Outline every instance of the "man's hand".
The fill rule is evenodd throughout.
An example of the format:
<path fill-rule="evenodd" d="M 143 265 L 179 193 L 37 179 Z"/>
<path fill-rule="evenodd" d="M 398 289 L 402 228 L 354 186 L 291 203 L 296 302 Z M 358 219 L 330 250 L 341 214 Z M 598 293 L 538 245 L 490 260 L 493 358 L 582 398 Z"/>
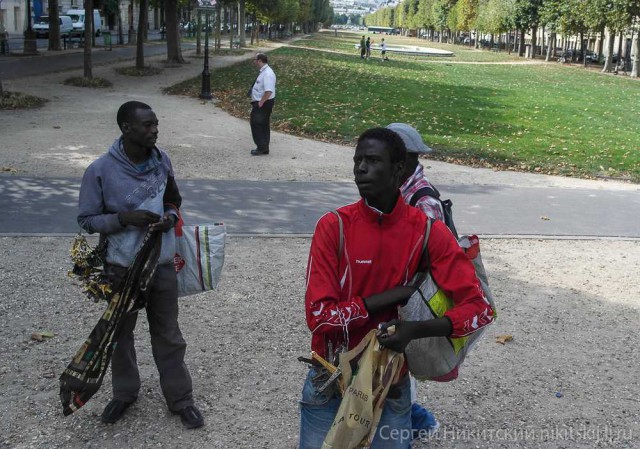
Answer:
<path fill-rule="evenodd" d="M 423 338 L 447 336 L 451 335 L 452 329 L 451 321 L 445 317 L 424 321 L 407 321 L 393 320 L 386 323 L 381 323 L 377 333 L 378 340 L 381 345 L 397 352 L 403 352 L 411 340 Z"/>
<path fill-rule="evenodd" d="M 377 332 L 378 343 L 383 346 L 397 352 L 402 353 L 413 338 L 413 331 L 412 326 L 414 322 L 404 322 L 397 320 L 393 320 L 389 322 L 381 324 Z"/>
<path fill-rule="evenodd" d="M 172 214 L 165 214 L 161 220 L 157 222 L 150 225 L 150 230 L 155 231 L 166 232 L 174 227 L 177 221 L 177 217 Z"/>
<path fill-rule="evenodd" d="M 145 227 L 158 222 L 160 219 L 160 215 L 159 215 L 147 210 L 134 210 L 130 211 L 123 211 L 118 213 L 118 220 L 122 226 L 128 226 Z"/>
<path fill-rule="evenodd" d="M 271 95 L 272 92 L 270 91 L 265 91 L 262 97 L 258 102 L 259 108 L 262 108 Z"/>

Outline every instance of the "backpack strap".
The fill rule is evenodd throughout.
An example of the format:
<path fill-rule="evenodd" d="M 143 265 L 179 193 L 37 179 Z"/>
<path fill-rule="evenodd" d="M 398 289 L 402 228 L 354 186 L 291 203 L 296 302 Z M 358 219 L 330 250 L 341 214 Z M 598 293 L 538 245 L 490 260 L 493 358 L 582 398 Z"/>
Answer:
<path fill-rule="evenodd" d="M 420 268 L 424 268 L 424 272 L 429 271 L 430 267 L 430 259 L 427 246 L 429 238 L 432 225 L 432 219 L 427 216 L 427 222 L 422 248 L 422 252 L 420 262 Z"/>
<path fill-rule="evenodd" d="M 429 196 L 434 198 L 440 201 L 440 194 L 438 190 L 434 187 L 423 187 L 415 192 L 412 197 L 409 203 L 410 206 L 415 206 L 420 199 L 425 196 Z"/>
<path fill-rule="evenodd" d="M 330 211 L 337 216 L 339 225 L 339 238 L 338 257 L 339 262 L 342 258 L 344 250 L 344 227 L 342 219 L 340 215 L 337 211 L 337 210 Z"/>

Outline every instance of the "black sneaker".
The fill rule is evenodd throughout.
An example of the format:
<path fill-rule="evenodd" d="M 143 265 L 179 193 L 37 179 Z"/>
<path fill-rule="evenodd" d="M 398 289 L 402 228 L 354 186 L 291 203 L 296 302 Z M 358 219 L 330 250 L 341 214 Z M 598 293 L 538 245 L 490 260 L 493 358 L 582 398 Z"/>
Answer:
<path fill-rule="evenodd" d="M 112 424 L 117 422 L 124 414 L 127 409 L 134 402 L 125 402 L 121 400 L 116 399 L 112 399 L 105 408 L 102 414 L 101 418 L 103 423 L 108 423 Z"/>
<path fill-rule="evenodd" d="M 179 414 L 181 418 L 182 424 L 188 429 L 192 429 L 202 427 L 204 424 L 204 419 L 202 414 L 196 407 L 192 405 L 179 410 L 172 413 Z"/>

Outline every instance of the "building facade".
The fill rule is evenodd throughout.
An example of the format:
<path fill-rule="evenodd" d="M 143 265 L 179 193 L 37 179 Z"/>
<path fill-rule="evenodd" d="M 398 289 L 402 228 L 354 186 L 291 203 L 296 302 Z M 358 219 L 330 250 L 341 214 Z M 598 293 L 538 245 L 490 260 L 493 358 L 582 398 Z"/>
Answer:
<path fill-rule="evenodd" d="M 11 34 L 22 34 L 27 27 L 27 0 L 0 0 L 0 31 L 5 30 Z M 127 30 L 132 26 L 137 28 L 139 9 L 139 5 L 132 0 L 120 0 L 120 9 L 119 14 L 123 30 Z M 100 10 L 101 23 L 93 26 L 106 30 L 117 30 L 118 24 L 118 13 L 99 7 L 94 9 Z M 31 0 L 31 19 L 33 25 L 41 16 L 48 15 L 48 0 Z M 63 16 L 69 9 L 83 9 L 83 0 L 59 0 L 58 5 L 59 13 Z M 150 29 L 159 29 L 162 24 L 160 10 L 156 8 L 150 8 L 148 16 Z"/>

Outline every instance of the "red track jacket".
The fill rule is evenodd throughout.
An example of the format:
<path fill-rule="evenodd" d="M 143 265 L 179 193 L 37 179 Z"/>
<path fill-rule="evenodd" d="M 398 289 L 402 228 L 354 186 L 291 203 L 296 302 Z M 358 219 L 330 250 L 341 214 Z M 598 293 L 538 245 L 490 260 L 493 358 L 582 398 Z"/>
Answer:
<path fill-rule="evenodd" d="M 362 299 L 409 282 L 418 269 L 427 218 L 422 211 L 406 204 L 400 194 L 398 200 L 391 214 L 381 214 L 367 205 L 364 200 L 337 209 L 344 223 L 344 246 L 342 258 L 338 261 L 339 239 L 338 218 L 332 213 L 325 214 L 317 223 L 311 246 L 306 275 L 307 282 L 305 302 L 307 324 L 312 333 L 312 349 L 327 359 L 327 348 L 330 340 L 334 350 L 341 344 L 346 344 L 350 350 L 372 329 L 380 323 L 398 318 L 397 308 L 369 315 Z M 453 329 L 452 336 L 465 336 L 490 323 L 493 319 L 493 311 L 485 299 L 471 263 L 446 226 L 440 220 L 432 223 L 428 246 L 432 276 L 436 283 L 456 305 L 444 315 L 451 320 Z"/>

